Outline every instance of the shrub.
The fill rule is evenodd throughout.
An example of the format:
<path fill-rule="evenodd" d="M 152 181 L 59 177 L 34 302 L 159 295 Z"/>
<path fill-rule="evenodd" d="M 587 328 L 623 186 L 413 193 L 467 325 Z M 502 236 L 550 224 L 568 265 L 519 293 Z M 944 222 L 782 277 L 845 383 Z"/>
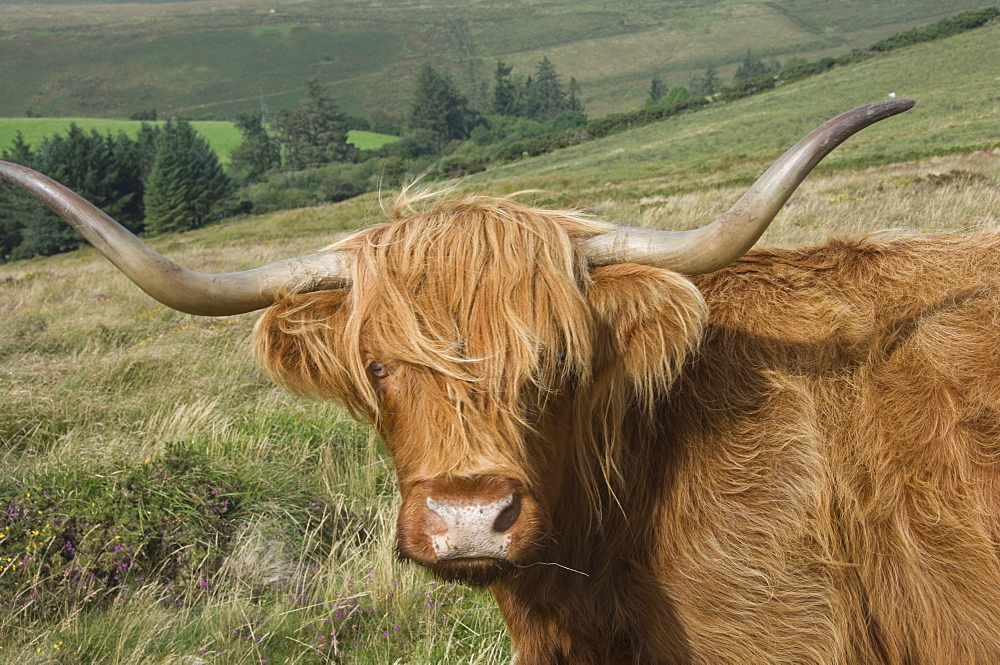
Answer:
<path fill-rule="evenodd" d="M 231 534 L 234 518 L 240 512 L 241 481 L 212 466 L 204 456 L 184 446 L 174 445 L 162 456 L 133 468 L 105 469 L 103 473 L 68 472 L 35 478 L 31 483 L 10 479 L 0 483 L 0 606 L 5 611 L 47 616 L 73 606 L 103 604 L 132 584 L 156 580 L 163 585 L 163 601 L 182 604 L 200 589 L 218 561 L 217 555 Z"/>

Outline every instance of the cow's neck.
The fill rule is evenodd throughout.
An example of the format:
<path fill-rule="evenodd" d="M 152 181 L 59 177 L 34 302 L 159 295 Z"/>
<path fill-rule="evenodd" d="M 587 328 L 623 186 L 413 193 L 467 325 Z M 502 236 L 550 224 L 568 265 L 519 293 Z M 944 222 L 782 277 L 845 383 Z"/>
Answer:
<path fill-rule="evenodd" d="M 518 665 L 534 665 L 562 663 L 685 663 L 682 635 L 670 601 L 662 587 L 649 578 L 658 530 L 658 515 L 648 507 L 664 504 L 653 494 L 668 491 L 672 460 L 650 428 L 637 425 L 642 419 L 633 418 L 621 440 L 627 444 L 619 456 L 620 479 L 600 485 L 599 506 L 592 505 L 580 489 L 579 469 L 567 468 L 561 482 L 561 498 L 552 506 L 553 538 L 544 560 L 520 571 L 519 575 L 492 588 L 519 653 Z M 651 660 L 651 653 L 675 652 L 671 660 Z M 596 459 L 592 472 L 604 476 Z M 651 640 L 659 646 L 650 649 Z"/>

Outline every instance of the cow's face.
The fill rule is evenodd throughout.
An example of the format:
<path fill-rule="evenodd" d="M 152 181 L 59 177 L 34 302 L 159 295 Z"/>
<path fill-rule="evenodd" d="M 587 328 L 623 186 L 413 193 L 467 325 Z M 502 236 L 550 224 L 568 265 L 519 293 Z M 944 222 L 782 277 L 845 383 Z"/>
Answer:
<path fill-rule="evenodd" d="M 651 407 L 652 397 L 670 382 L 700 331 L 704 305 L 691 283 L 669 271 L 628 265 L 589 270 L 573 242 L 573 234 L 586 232 L 586 221 L 493 200 L 477 199 L 370 229 L 350 242 L 357 255 L 351 289 L 291 296 L 267 311 L 256 331 L 258 354 L 276 381 L 299 392 L 335 398 L 375 425 L 394 460 L 403 501 L 398 523 L 398 552 L 446 578 L 485 584 L 546 558 L 552 534 L 566 530 L 559 516 L 594 501 L 604 461 L 610 458 L 608 430 L 631 408 Z"/>

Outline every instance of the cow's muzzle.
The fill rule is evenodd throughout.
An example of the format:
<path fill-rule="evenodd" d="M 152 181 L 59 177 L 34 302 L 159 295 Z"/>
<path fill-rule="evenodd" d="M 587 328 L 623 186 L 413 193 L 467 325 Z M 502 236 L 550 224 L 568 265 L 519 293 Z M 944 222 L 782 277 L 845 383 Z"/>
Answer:
<path fill-rule="evenodd" d="M 442 578 L 480 585 L 490 584 L 535 560 L 544 540 L 545 530 L 538 505 L 520 481 L 497 476 L 475 476 L 464 478 L 443 478 L 420 482 L 405 491 L 398 524 L 398 550 L 401 557 L 425 565 Z"/>

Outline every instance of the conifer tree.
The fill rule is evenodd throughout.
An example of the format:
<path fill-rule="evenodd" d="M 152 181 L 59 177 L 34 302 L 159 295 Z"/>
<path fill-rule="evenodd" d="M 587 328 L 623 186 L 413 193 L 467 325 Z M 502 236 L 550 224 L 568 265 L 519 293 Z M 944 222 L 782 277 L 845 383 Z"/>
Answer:
<path fill-rule="evenodd" d="M 667 91 L 667 87 L 662 78 L 658 76 L 654 76 L 651 81 L 648 94 L 650 101 L 654 104 L 658 104 L 665 95 Z"/>
<path fill-rule="evenodd" d="M 25 218 L 34 209 L 36 214 L 40 211 L 37 205 L 28 205 L 27 196 L 14 187 L 4 186 L 0 188 L 0 262 L 16 258 L 15 251 L 22 243 Z M 26 141 L 22 132 L 18 130 L 10 146 L 2 150 L 2 160 L 30 167 L 34 164 L 35 156 L 30 146 Z"/>
<path fill-rule="evenodd" d="M 8 252 L 9 259 L 22 259 L 40 255 L 44 256 L 72 250 L 82 242 L 73 229 L 45 208 L 34 203 L 25 195 L 18 192 L 7 195 L 5 202 L 16 227 L 16 238 L 19 243 Z M 68 153 L 65 139 L 58 134 L 45 140 L 37 151 L 27 160 L 30 151 L 13 160 L 35 169 L 61 182 L 67 182 L 66 172 L 59 163 L 60 158 Z M 67 186 L 79 192 L 83 179 L 74 176 Z M 8 243 L 14 239 L 15 228 L 7 228 Z M 71 135 L 75 134 L 71 125 Z"/>
<path fill-rule="evenodd" d="M 692 97 L 710 97 L 718 92 L 721 87 L 721 82 L 715 69 L 714 66 L 709 66 L 705 71 L 704 76 L 696 76 L 691 79 L 688 88 Z"/>
<path fill-rule="evenodd" d="M 575 77 L 571 77 L 570 80 L 568 90 L 568 97 L 565 111 L 566 110 L 576 112 L 581 114 L 584 113 L 584 106 L 582 101 L 580 98 L 580 87 Z"/>
<path fill-rule="evenodd" d="M 499 115 L 510 116 L 518 115 L 519 108 L 519 93 L 517 83 L 510 77 L 513 67 L 507 65 L 502 61 L 498 61 L 494 76 L 494 86 L 492 106 L 492 112 Z"/>
<path fill-rule="evenodd" d="M 335 162 L 353 162 L 356 158 L 356 151 L 347 141 L 347 133 L 346 118 L 333 99 L 323 89 L 315 79 L 307 81 L 307 97 L 287 115 L 285 122 L 286 141 L 288 165 L 293 169 L 299 170 Z"/>
<path fill-rule="evenodd" d="M 714 66 L 711 66 L 706 69 L 704 77 L 705 91 L 705 95 L 713 95 L 719 92 L 722 85 L 721 79 L 720 79 Z"/>
<path fill-rule="evenodd" d="M 17 130 L 10 146 L 3 149 L 2 154 L 3 160 L 27 166 L 35 162 L 35 154 L 31 147 L 27 142 L 21 130 Z"/>
<path fill-rule="evenodd" d="M 529 117 L 540 122 L 548 122 L 561 111 L 567 108 L 567 97 L 554 66 L 546 56 L 538 65 L 534 79 L 528 93 L 530 104 Z"/>
<path fill-rule="evenodd" d="M 450 77 L 435 70 L 429 63 L 425 63 L 418 73 L 413 97 L 408 114 L 407 126 L 410 133 L 424 133 L 431 137 L 441 148 L 448 141 L 454 139 L 466 139 L 479 119 L 478 114 L 470 108 L 467 98 L 459 92 Z"/>
<path fill-rule="evenodd" d="M 739 82 L 749 80 L 771 73 L 769 67 L 759 58 L 754 56 L 749 48 L 741 61 L 734 75 L 733 82 Z"/>
<path fill-rule="evenodd" d="M 492 112 L 499 115 L 527 118 L 540 123 L 548 123 L 564 112 L 575 112 L 577 118 L 582 117 L 584 108 L 580 95 L 580 86 L 574 77 L 570 79 L 568 89 L 564 88 L 553 63 L 545 56 L 538 64 L 535 74 L 522 79 L 511 77 L 512 68 L 500 61 L 495 72 L 495 85 Z"/>
<path fill-rule="evenodd" d="M 86 132 L 73 122 L 64 136 L 57 134 L 43 141 L 37 152 L 32 152 L 20 136 L 6 153 L 13 161 L 27 165 L 57 180 L 75 191 L 134 232 L 142 230 L 142 185 L 137 163 L 136 143 L 123 133 L 102 135 L 95 130 Z M 17 258 L 53 254 L 75 248 L 82 242 L 73 229 L 53 214 L 17 196 L 7 196 L 4 205 L 8 222 L 4 223 L 4 243 L 8 257 Z M 17 228 L 18 245 L 12 247 L 15 237 L 13 226 Z"/>
<path fill-rule="evenodd" d="M 146 227 L 150 232 L 157 233 L 188 230 L 202 225 L 210 219 L 214 206 L 229 193 L 231 185 L 216 156 L 204 138 L 198 135 L 187 121 L 169 121 L 160 129 L 156 144 L 156 156 L 146 184 Z"/>
<path fill-rule="evenodd" d="M 260 114 L 240 114 L 234 123 L 243 136 L 243 140 L 233 151 L 230 156 L 230 172 L 239 180 L 245 182 L 252 182 L 260 178 L 264 173 L 280 166 L 280 149 L 268 134 Z"/>
<path fill-rule="evenodd" d="M 145 182 L 152 170 L 153 165 L 155 161 L 157 141 L 161 131 L 159 126 L 143 123 L 140 128 L 136 141 L 140 178 Z"/>
<path fill-rule="evenodd" d="M 137 143 L 123 132 L 119 132 L 113 138 L 109 135 L 105 137 L 109 159 L 103 174 L 103 193 L 106 202 L 103 209 L 124 226 L 135 233 L 144 231 L 144 185 L 140 168 L 140 158 Z"/>
<path fill-rule="evenodd" d="M 22 235 L 23 225 L 19 217 L 15 212 L 17 207 L 14 201 L 14 187 L 1 187 L 0 192 L 0 262 L 4 262 L 13 258 L 12 253 L 22 244 Z"/>

